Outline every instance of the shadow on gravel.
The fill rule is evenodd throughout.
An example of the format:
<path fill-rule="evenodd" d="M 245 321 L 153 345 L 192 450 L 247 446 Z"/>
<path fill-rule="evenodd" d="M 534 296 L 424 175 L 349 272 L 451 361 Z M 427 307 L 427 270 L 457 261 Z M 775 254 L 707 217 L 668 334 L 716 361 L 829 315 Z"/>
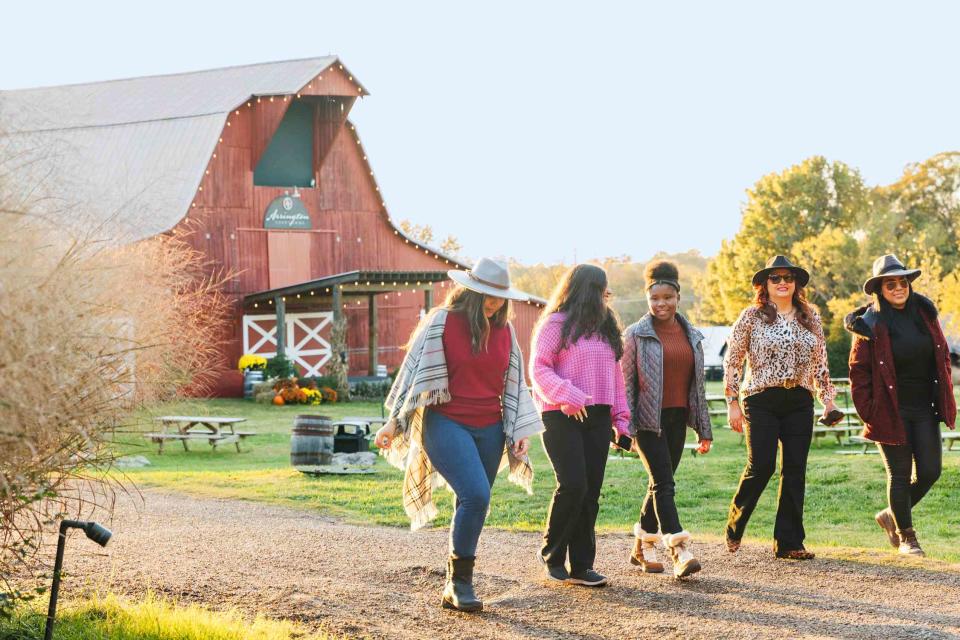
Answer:
<path fill-rule="evenodd" d="M 957 638 L 955 634 L 944 631 L 943 627 L 960 628 L 960 615 L 939 613 L 887 603 L 880 607 L 870 602 L 822 595 L 805 589 L 777 587 L 768 583 L 745 582 L 726 578 L 711 577 L 682 583 L 681 589 L 672 593 L 655 593 L 625 585 L 610 590 L 619 592 L 619 604 L 638 610 L 638 615 L 652 606 L 682 612 L 691 628 L 696 628 L 696 618 L 735 624 L 744 623 L 778 630 L 774 635 L 793 637 L 800 629 L 805 634 L 823 635 L 838 638 Z M 874 615 L 911 621 L 907 623 L 852 623 L 830 619 L 840 612 L 868 618 Z M 724 602 L 710 596 L 723 593 L 744 600 L 769 603 L 765 609 L 779 610 L 775 613 L 737 608 L 737 602 Z M 783 608 L 803 608 L 803 616 L 784 613 Z M 851 588 L 862 590 L 868 582 L 851 583 Z M 955 599 L 946 596 L 944 602 L 954 606 Z M 933 602 L 925 605 L 936 606 Z"/>

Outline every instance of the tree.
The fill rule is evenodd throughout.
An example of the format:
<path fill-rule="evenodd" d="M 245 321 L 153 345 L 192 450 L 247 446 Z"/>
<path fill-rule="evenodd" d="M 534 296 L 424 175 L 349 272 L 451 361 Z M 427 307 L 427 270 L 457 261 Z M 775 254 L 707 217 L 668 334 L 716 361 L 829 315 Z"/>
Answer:
<path fill-rule="evenodd" d="M 400 229 L 410 238 L 420 243 L 428 245 L 432 243 L 434 237 L 434 233 L 430 225 L 415 225 L 410 220 L 404 219 L 399 222 Z"/>
<path fill-rule="evenodd" d="M 927 256 L 934 255 L 939 256 L 943 273 L 953 273 L 960 265 L 960 175 L 960 152 L 948 152 L 938 154 L 922 162 L 908 165 L 900 179 L 891 185 L 875 189 L 876 213 L 865 227 L 869 231 L 865 242 L 870 254 L 896 253 L 903 261 L 918 264 Z"/>
<path fill-rule="evenodd" d="M 802 265 L 811 270 L 815 286 L 822 274 L 834 274 L 839 258 L 859 265 L 859 252 L 852 258 L 845 253 L 855 245 L 860 225 L 869 218 L 870 194 L 858 171 L 841 162 L 831 162 L 820 156 L 815 156 L 785 170 L 762 177 L 747 193 L 748 199 L 742 210 L 741 228 L 733 239 L 723 243 L 717 257 L 708 264 L 705 276 L 699 280 L 700 304 L 696 311 L 701 321 L 730 324 L 753 297 L 751 277 L 771 255 L 784 254 L 794 260 L 812 259 L 817 266 L 816 272 L 809 263 Z M 826 277 L 814 292 L 818 297 L 832 295 L 848 286 L 852 275 L 842 273 L 836 280 L 833 275 Z"/>
<path fill-rule="evenodd" d="M 432 246 L 435 238 L 433 228 L 429 225 L 419 225 L 413 224 L 410 220 L 404 219 L 399 222 L 398 225 L 405 235 L 422 244 Z M 455 236 L 449 234 L 439 243 L 439 249 L 445 254 L 452 257 L 459 256 L 462 249 L 462 245 Z"/>
<path fill-rule="evenodd" d="M 447 235 L 445 239 L 441 242 L 440 247 L 443 253 L 449 256 L 459 256 L 462 249 L 462 246 L 458 240 L 452 235 Z"/>

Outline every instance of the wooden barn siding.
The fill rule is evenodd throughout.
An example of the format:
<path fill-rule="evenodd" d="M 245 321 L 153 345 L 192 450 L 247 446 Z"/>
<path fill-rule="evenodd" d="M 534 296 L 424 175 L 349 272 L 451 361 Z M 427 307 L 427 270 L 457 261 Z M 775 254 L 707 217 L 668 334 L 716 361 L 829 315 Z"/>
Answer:
<path fill-rule="evenodd" d="M 225 365 L 232 369 L 242 353 L 242 296 L 269 288 L 268 232 L 262 229 L 263 212 L 270 201 L 284 192 L 283 188 L 253 186 L 253 170 L 282 118 L 289 101 L 255 98 L 232 114 L 214 154 L 187 220 L 176 228 L 185 240 L 210 258 L 211 268 L 229 276 L 224 287 L 234 309 L 234 320 L 225 333 L 222 347 Z M 341 119 L 334 109 L 321 113 L 314 146 L 318 156 L 326 156 L 317 173 L 317 187 L 300 189 L 301 197 L 312 217 L 310 272 L 313 279 L 354 270 L 446 270 L 454 266 L 402 239 L 387 222 L 381 199 L 362 149 L 346 116 L 350 109 L 345 108 Z M 394 370 L 404 356 L 400 349 L 418 323 L 423 301 L 423 291 L 378 296 L 379 318 L 379 362 Z M 368 371 L 367 298 L 346 297 L 351 374 L 362 375 Z M 515 304 L 514 323 L 525 358 L 529 358 L 529 340 L 539 309 L 526 303 Z M 229 373 L 216 391 L 220 395 L 236 395 L 240 390 L 237 376 Z M 331 310 L 331 302 L 323 297 L 307 310 Z M 450 288 L 435 286 L 434 305 L 440 304 Z"/>

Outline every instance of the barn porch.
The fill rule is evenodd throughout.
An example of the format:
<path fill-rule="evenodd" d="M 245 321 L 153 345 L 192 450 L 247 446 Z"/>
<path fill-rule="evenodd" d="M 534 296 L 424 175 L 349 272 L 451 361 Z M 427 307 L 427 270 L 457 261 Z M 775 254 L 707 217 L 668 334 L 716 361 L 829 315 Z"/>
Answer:
<path fill-rule="evenodd" d="M 379 363 L 379 336 L 378 297 L 382 295 L 423 292 L 422 308 L 425 312 L 434 306 L 434 286 L 448 281 L 447 271 L 353 271 L 259 292 L 244 296 L 244 352 L 271 357 L 281 352 L 305 370 L 307 375 L 320 375 L 320 370 L 332 356 L 346 359 L 347 353 L 333 353 L 330 343 L 319 334 L 340 319 L 353 302 L 366 301 L 368 335 L 366 337 L 367 375 L 376 376 Z M 248 328 L 254 337 L 249 337 Z"/>

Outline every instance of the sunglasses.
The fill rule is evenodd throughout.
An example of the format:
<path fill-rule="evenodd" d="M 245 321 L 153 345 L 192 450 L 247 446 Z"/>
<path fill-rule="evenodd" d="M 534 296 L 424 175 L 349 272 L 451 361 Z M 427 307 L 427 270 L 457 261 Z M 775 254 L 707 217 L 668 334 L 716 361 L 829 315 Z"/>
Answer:
<path fill-rule="evenodd" d="M 778 274 L 770 274 L 768 277 L 769 282 L 774 284 L 778 284 L 782 281 L 786 283 L 794 283 L 796 279 L 795 275 L 791 274 L 782 275 Z"/>
<path fill-rule="evenodd" d="M 895 279 L 888 280 L 883 283 L 884 288 L 889 291 L 893 291 L 899 288 L 908 289 L 909 287 L 909 281 L 905 278 L 901 278 L 894 280 Z"/>

